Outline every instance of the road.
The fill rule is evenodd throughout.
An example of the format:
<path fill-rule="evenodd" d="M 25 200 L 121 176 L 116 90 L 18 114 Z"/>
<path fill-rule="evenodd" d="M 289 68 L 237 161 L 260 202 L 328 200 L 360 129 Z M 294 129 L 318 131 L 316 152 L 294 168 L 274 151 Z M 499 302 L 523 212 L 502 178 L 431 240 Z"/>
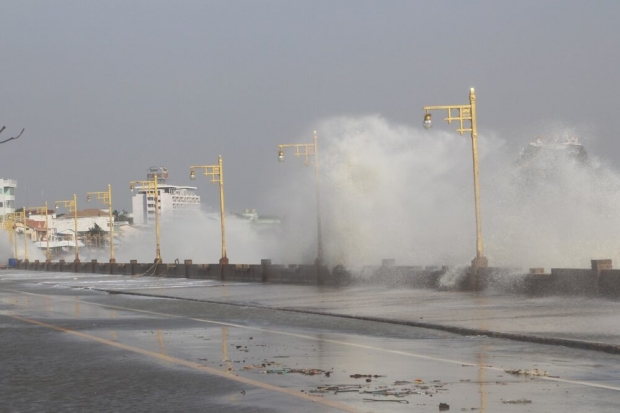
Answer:
<path fill-rule="evenodd" d="M 223 283 L 218 281 L 16 271 L 0 271 L 0 310 L 2 358 L 0 396 L 6 412 L 99 412 L 120 411 L 143 412 L 410 412 L 465 411 L 492 412 L 616 412 L 620 410 L 620 355 L 582 349 L 494 338 L 486 335 L 460 335 L 432 328 L 420 328 L 397 323 L 415 320 L 438 326 L 447 325 L 619 344 L 620 323 L 615 322 L 619 302 L 554 297 L 538 298 L 488 294 L 478 295 L 420 290 L 401 290 L 364 286 L 341 288 L 323 288 L 265 284 Z M 384 317 L 391 322 L 367 321 L 363 317 Z"/>

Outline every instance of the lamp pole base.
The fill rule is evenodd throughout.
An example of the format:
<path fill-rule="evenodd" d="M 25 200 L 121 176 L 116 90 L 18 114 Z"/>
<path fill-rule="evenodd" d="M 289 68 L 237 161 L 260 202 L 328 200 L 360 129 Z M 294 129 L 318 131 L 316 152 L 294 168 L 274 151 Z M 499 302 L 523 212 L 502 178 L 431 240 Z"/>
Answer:
<path fill-rule="evenodd" d="M 474 269 L 481 268 L 487 268 L 488 266 L 488 260 L 485 256 L 480 256 L 475 258 L 471 261 L 471 264 Z"/>
<path fill-rule="evenodd" d="M 472 260 L 471 265 L 471 271 L 469 275 L 469 282 L 468 289 L 471 291 L 480 291 L 482 288 L 482 282 L 480 278 L 479 269 L 488 267 L 488 259 L 483 256 L 478 256 Z"/>

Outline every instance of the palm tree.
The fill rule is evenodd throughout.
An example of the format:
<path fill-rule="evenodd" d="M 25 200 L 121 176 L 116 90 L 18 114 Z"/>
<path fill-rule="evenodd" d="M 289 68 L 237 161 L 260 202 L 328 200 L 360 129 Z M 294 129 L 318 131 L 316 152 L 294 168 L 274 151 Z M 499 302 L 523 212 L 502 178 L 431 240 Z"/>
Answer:
<path fill-rule="evenodd" d="M 93 244 L 99 247 L 101 243 L 102 237 L 102 235 L 106 233 L 105 232 L 96 222 L 93 227 L 89 228 L 88 231 L 87 236 L 91 243 L 91 245 Z M 104 244 L 106 239 L 104 236 L 103 240 Z"/>
<path fill-rule="evenodd" d="M 117 211 L 119 210 L 114 210 L 113 213 L 113 217 L 114 215 L 115 222 L 121 222 L 126 221 L 131 223 L 131 219 L 129 216 L 129 212 L 125 210 L 122 210 L 122 212 Z"/>

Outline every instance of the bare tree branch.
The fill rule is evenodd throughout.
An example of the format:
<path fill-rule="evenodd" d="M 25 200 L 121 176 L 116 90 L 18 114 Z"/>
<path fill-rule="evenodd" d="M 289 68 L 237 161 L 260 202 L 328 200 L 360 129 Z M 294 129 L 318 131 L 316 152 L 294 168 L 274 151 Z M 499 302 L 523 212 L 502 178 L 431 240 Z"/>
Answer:
<path fill-rule="evenodd" d="M 0 141 L 0 144 L 2 144 L 12 140 L 18 139 L 23 133 L 25 129 L 24 127 L 18 136 L 12 137 L 5 140 Z M 1 130 L 0 128 L 0 133 L 7 127 L 3 126 Z"/>

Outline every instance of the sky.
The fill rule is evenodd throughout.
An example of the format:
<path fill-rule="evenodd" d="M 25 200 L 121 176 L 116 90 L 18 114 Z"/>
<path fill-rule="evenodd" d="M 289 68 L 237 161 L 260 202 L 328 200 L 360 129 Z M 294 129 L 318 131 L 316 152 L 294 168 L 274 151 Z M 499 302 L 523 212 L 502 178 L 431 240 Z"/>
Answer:
<path fill-rule="evenodd" d="M 204 205 L 219 208 L 219 189 L 204 177 L 189 181 L 189 165 L 216 165 L 218 155 L 223 155 L 226 210 L 238 212 L 251 207 L 265 214 L 280 214 L 277 197 L 286 197 L 292 184 L 312 172 L 292 158 L 285 166 L 277 162 L 277 144 L 311 142 L 313 129 L 332 118 L 377 116 L 392 124 L 422 130 L 423 105 L 467 104 L 470 87 L 476 87 L 479 135 L 499 136 L 516 150 L 557 122 L 576 132 L 589 151 L 618 168 L 620 157 L 615 111 L 620 89 L 618 70 L 620 66 L 620 1 L 525 0 L 521 1 L 307 0 L 163 1 L 159 0 L 53 1 L 1 0 L 0 9 L 0 125 L 7 126 L 0 139 L 16 135 L 25 127 L 23 137 L 0 146 L 0 177 L 17 179 L 16 206 L 34 206 L 78 196 L 78 208 L 85 207 L 86 192 L 113 189 L 114 209 L 131 209 L 129 181 L 144 179 L 150 166 L 167 166 L 172 184 L 197 186 Z M 453 127 L 436 122 L 436 127 L 453 132 Z"/>

